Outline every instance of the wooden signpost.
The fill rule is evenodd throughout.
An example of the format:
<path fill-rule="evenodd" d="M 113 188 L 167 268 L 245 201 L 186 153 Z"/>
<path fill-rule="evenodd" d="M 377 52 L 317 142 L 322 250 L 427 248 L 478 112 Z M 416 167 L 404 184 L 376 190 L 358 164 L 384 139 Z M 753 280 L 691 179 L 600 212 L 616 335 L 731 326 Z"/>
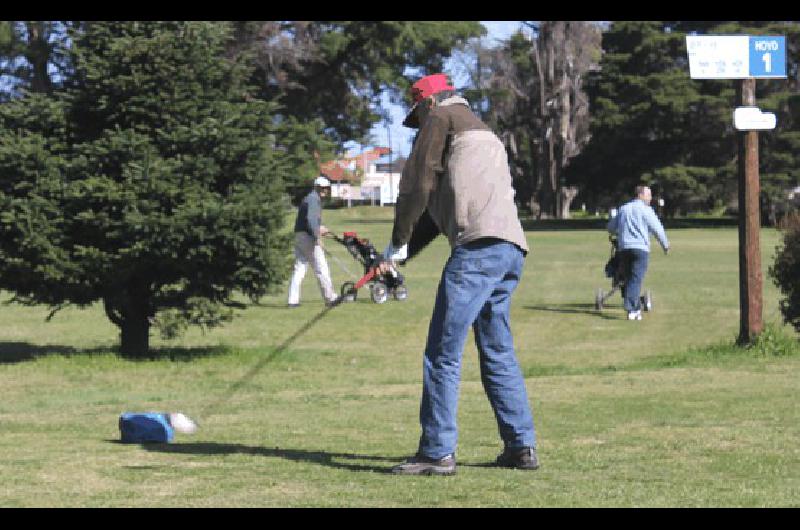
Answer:
<path fill-rule="evenodd" d="M 786 49 L 785 36 L 713 35 L 691 35 L 686 37 L 691 79 L 736 79 L 736 108 L 734 112 L 734 125 L 737 130 L 738 164 L 740 310 L 740 324 L 739 343 L 751 343 L 763 330 L 762 311 L 762 280 L 759 236 L 760 228 L 758 146 L 758 131 L 775 129 L 775 118 L 774 114 L 761 112 L 756 105 L 755 89 L 757 78 L 786 78 Z"/>

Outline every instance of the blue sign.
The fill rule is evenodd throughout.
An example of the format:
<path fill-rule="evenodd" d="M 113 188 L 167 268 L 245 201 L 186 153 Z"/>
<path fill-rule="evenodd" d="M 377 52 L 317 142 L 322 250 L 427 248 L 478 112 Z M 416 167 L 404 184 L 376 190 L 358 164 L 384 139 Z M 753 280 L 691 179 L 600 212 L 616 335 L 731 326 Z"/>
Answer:
<path fill-rule="evenodd" d="M 786 78 L 786 48 L 784 36 L 749 36 L 749 69 L 750 77 L 757 78 Z"/>

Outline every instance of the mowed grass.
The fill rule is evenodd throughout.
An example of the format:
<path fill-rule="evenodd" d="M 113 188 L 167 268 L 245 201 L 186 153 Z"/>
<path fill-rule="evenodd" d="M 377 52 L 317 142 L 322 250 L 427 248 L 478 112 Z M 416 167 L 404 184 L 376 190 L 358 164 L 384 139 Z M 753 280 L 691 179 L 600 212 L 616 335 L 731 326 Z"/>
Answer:
<path fill-rule="evenodd" d="M 653 293 L 654 309 L 640 322 L 627 322 L 617 295 L 601 313 L 594 309 L 595 291 L 610 288 L 601 271 L 610 250 L 603 230 L 535 230 L 527 233 L 532 250 L 512 307 L 512 324 L 537 428 L 541 467 L 536 473 L 499 469 L 489 465 L 501 448 L 494 419 L 480 383 L 476 349 L 470 339 L 464 353 L 459 419 L 458 475 L 451 477 L 397 477 L 387 471 L 416 450 L 422 353 L 439 276 L 450 249 L 441 237 L 404 270 L 410 299 L 376 306 L 363 288 L 358 301 L 333 309 L 282 351 L 275 350 L 324 309 L 311 270 L 303 285 L 303 306 L 287 310 L 284 289 L 241 312 L 225 327 L 206 331 L 192 330 L 176 342 L 153 337 L 154 359 L 135 361 L 116 356 L 117 330 L 104 317 L 102 308 L 66 309 L 45 324 L 47 308 L 0 305 L 0 506 L 312 507 L 800 506 L 800 406 L 800 356 L 794 331 L 780 323 L 778 293 L 766 273 L 780 236 L 775 230 L 763 229 L 764 319 L 788 347 L 779 355 L 732 347 L 739 328 L 737 234 L 736 228 L 669 229 L 673 251 L 666 257 L 655 246 L 645 284 Z M 201 424 L 196 435 L 178 435 L 172 444 L 120 444 L 117 419 L 125 411 L 183 411 Z M 391 229 L 391 208 L 364 207 L 324 212 L 324 222 L 335 231 L 354 230 L 383 249 Z M 344 248 L 329 240 L 330 265 L 337 286 L 363 272 Z"/>

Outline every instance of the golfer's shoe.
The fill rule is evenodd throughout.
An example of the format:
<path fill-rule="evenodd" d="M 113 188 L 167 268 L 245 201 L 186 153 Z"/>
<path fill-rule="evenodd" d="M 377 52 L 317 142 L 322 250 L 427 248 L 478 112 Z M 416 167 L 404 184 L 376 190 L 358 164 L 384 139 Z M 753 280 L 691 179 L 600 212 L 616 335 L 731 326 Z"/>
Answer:
<path fill-rule="evenodd" d="M 642 320 L 642 317 L 641 310 L 636 310 L 638 311 L 633 311 L 628 313 L 628 320 Z"/>
<path fill-rule="evenodd" d="M 402 464 L 396 466 L 391 469 L 393 474 L 412 475 L 454 475 L 456 472 L 456 463 L 455 456 L 451 454 L 439 459 L 433 459 L 417 454 Z"/>
<path fill-rule="evenodd" d="M 287 306 L 289 308 L 295 308 L 300 307 L 300 304 L 298 303 L 288 303 Z"/>
<path fill-rule="evenodd" d="M 510 448 L 506 447 L 503 452 L 496 458 L 496 465 L 501 467 L 512 468 L 527 470 L 533 470 L 538 469 L 539 463 L 536 449 L 532 447 L 514 448 Z"/>

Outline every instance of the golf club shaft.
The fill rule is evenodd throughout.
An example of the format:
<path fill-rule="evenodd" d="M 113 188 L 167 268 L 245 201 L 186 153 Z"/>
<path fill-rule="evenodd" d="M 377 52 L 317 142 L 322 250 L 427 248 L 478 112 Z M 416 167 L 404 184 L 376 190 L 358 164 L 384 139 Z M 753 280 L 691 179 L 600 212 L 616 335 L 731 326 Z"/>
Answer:
<path fill-rule="evenodd" d="M 228 388 L 227 392 L 221 398 L 205 409 L 202 417 L 206 419 L 214 415 L 219 407 L 226 402 L 245 384 L 250 380 L 268 364 L 280 355 L 293 343 L 313 326 L 327 315 L 330 310 L 338 306 L 342 302 L 342 297 L 340 296 L 307 322 L 291 336 L 287 339 L 272 352 L 261 360 L 243 376 Z"/>
<path fill-rule="evenodd" d="M 250 380 L 268 364 L 280 355 L 292 344 L 318 322 L 322 319 L 334 308 L 341 304 L 344 299 L 344 295 L 340 295 L 331 303 L 307 322 L 291 336 L 287 339 L 272 352 L 267 356 L 262 359 L 242 377 L 228 388 L 227 392 L 218 400 L 204 410 L 202 416 L 204 420 L 212 416 L 220 406 L 226 402 L 245 384 Z M 362 277 L 356 285 L 360 287 L 370 279 L 375 272 L 371 271 Z"/>

